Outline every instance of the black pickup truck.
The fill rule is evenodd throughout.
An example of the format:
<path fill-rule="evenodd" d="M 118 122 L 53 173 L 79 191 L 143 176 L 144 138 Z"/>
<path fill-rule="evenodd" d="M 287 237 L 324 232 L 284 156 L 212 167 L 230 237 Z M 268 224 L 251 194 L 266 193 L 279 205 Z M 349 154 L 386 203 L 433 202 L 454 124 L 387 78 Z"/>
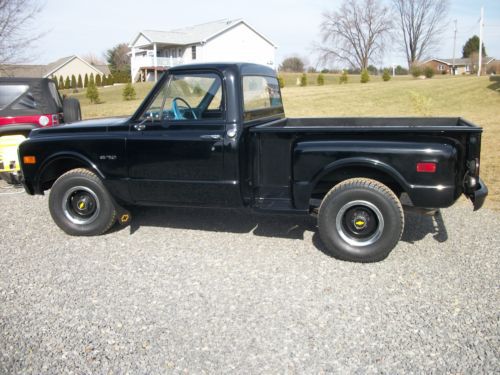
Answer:
<path fill-rule="evenodd" d="M 56 224 L 67 233 L 73 235 L 96 235 L 104 233 L 117 221 L 124 223 L 131 219 L 127 207 L 134 205 L 164 205 L 231 208 L 246 207 L 266 213 L 317 215 L 320 237 L 333 256 L 349 261 L 372 262 L 384 259 L 399 241 L 405 223 L 401 199 L 418 208 L 433 209 L 451 206 L 463 193 L 473 201 L 474 210 L 481 207 L 487 195 L 486 186 L 479 177 L 480 146 L 482 129 L 460 118 L 285 118 L 279 84 L 274 71 L 268 67 L 245 63 L 187 65 L 171 68 L 161 78 L 132 117 L 94 120 L 32 131 L 28 139 L 20 145 L 19 152 L 25 189 L 30 194 L 42 194 L 50 188 L 49 209 Z"/>

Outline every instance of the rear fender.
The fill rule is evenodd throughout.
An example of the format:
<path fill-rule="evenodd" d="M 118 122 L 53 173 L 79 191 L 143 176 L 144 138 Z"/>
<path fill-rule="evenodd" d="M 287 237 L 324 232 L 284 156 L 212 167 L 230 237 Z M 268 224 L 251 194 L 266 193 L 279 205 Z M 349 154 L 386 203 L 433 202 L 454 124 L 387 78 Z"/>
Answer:
<path fill-rule="evenodd" d="M 456 188 L 457 168 L 457 151 L 454 146 L 446 143 L 431 142 L 426 139 L 421 142 L 413 141 L 355 140 L 309 141 L 297 143 L 293 152 L 293 172 L 294 200 L 296 208 L 303 208 L 309 204 L 309 200 L 317 184 L 326 176 L 342 170 L 350 171 L 360 168 L 360 175 L 346 172 L 347 178 L 360 177 L 371 177 L 362 174 L 369 174 L 375 170 L 375 176 L 380 175 L 398 187 L 398 192 L 406 192 L 415 206 L 422 207 L 447 207 L 452 204 L 458 196 Z M 436 173 L 417 173 L 415 166 L 418 161 L 435 162 L 438 167 Z"/>
<path fill-rule="evenodd" d="M 328 164 L 321 169 L 308 181 L 294 181 L 294 199 L 296 207 L 304 208 L 309 205 L 309 201 L 314 190 L 318 183 L 323 180 L 326 176 L 334 174 L 342 170 L 359 168 L 363 168 L 375 171 L 387 176 L 400 186 L 403 191 L 407 191 L 411 190 L 411 186 L 397 170 L 387 164 L 374 159 L 359 157 L 351 157 L 353 158 L 348 158 L 337 160 Z M 365 176 L 357 176 L 360 177 L 367 177 Z"/>
<path fill-rule="evenodd" d="M 319 181 L 327 175 L 344 168 L 361 167 L 365 167 L 373 169 L 388 175 L 398 183 L 405 191 L 411 188 L 411 186 L 397 170 L 387 164 L 374 159 L 359 157 L 354 157 L 352 158 L 348 158 L 335 161 L 327 165 L 322 169 L 316 173 L 311 182 L 312 186 L 316 186 Z"/>

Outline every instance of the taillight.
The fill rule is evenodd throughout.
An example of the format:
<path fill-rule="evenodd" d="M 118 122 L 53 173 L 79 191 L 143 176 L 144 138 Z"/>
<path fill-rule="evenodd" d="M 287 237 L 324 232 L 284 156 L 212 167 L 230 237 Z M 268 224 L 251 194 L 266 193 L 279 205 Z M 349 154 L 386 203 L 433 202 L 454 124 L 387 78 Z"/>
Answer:
<path fill-rule="evenodd" d="M 52 117 L 52 124 L 54 125 L 58 125 L 59 123 L 59 114 L 53 114 Z"/>
<path fill-rule="evenodd" d="M 48 116 L 43 115 L 41 116 L 40 116 L 38 121 L 41 126 L 46 126 L 50 124 L 50 120 Z"/>
<path fill-rule="evenodd" d="M 435 173 L 437 168 L 437 163 L 431 162 L 418 162 L 416 166 L 416 171 L 420 173 Z"/>

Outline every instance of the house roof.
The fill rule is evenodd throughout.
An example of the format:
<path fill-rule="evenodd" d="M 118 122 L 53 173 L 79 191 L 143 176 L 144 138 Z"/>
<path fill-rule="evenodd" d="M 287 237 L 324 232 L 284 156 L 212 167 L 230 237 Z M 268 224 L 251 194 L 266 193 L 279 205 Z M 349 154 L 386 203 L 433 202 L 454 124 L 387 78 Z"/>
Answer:
<path fill-rule="evenodd" d="M 74 58 L 77 56 L 73 55 L 61 58 L 46 65 L 45 67 L 43 76 L 45 77 L 56 70 L 65 65 L 69 62 Z"/>
<path fill-rule="evenodd" d="M 99 70 L 104 74 L 107 76 L 110 74 L 111 74 L 111 72 L 108 65 L 106 64 L 94 64 L 96 65 L 92 65 Z"/>
<path fill-rule="evenodd" d="M 57 60 L 51 63 L 47 64 L 47 68 L 45 72 L 44 77 L 46 77 L 52 74 L 61 68 L 75 59 L 81 60 L 84 63 L 94 70 L 99 74 L 110 74 L 105 72 L 98 68 L 98 65 L 92 65 L 83 59 L 76 55 L 70 55 L 72 56 L 65 57 Z M 109 67 L 108 70 L 109 72 Z"/>
<path fill-rule="evenodd" d="M 275 44 L 244 21 L 241 19 L 228 20 L 230 19 L 225 19 L 216 21 L 167 31 L 151 30 L 144 30 L 138 33 L 129 46 L 133 46 L 142 35 L 151 43 L 159 43 L 181 45 L 195 44 L 207 41 L 236 26 L 240 24 L 244 24 L 260 36 L 270 44 L 275 46 Z"/>
<path fill-rule="evenodd" d="M 45 65 L 22 65 L 6 64 L 0 66 L 0 76 L 7 77 L 26 77 L 39 78 L 44 76 Z"/>
<path fill-rule="evenodd" d="M 76 55 L 73 55 L 61 58 L 46 65 L 16 65 L 12 64 L 8 65 L 4 65 L 0 67 L 0 75 L 11 77 L 47 77 L 75 59 L 78 59 L 82 61 L 86 64 L 98 74 L 110 75 L 110 71 L 108 65 L 92 65 Z"/>
<path fill-rule="evenodd" d="M 455 58 L 454 62 L 456 66 L 464 66 L 472 64 L 470 58 Z M 445 64 L 451 66 L 453 63 L 453 59 L 449 59 L 433 58 L 434 59 L 427 60 L 426 63 L 430 61 L 437 61 Z M 483 62 L 484 64 L 488 64 L 496 59 L 490 57 L 485 57 L 483 58 Z"/>

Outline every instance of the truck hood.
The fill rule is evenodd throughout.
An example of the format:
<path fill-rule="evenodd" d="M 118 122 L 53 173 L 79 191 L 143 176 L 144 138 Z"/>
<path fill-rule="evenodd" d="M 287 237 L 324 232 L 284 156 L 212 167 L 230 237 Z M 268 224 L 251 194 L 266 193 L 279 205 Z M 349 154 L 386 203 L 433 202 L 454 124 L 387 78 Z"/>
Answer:
<path fill-rule="evenodd" d="M 53 134 L 59 134 L 57 135 L 65 134 L 86 133 L 107 132 L 109 128 L 125 124 L 131 117 L 114 117 L 112 118 L 107 118 L 86 120 L 73 123 L 44 128 L 39 128 L 32 130 L 29 137 L 31 138 L 39 136 L 43 136 Z"/>

